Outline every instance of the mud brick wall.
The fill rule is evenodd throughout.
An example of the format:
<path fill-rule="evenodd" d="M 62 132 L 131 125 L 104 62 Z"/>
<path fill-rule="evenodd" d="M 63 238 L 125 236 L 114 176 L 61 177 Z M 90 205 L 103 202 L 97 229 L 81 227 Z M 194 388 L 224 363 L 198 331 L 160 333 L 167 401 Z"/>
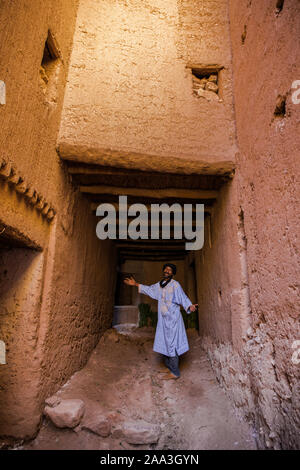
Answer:
<path fill-rule="evenodd" d="M 110 326 L 112 316 L 115 254 L 111 242 L 100 242 L 95 233 L 96 221 L 91 212 L 89 204 L 72 184 L 55 150 L 77 14 L 78 2 L 74 0 L 42 1 L 24 1 L 1 2 L 0 23 L 0 79 L 6 83 L 6 104 L 0 106 L 0 178 L 1 194 L 0 215 L 1 233 L 7 245 L 1 247 L 1 338 L 6 344 L 6 364 L 1 366 L 1 384 L 0 393 L 1 425 L 0 434 L 23 438 L 33 436 L 39 425 L 44 398 L 67 380 L 71 374 L 83 366 L 104 329 Z M 41 65 L 49 28 L 57 47 L 58 58 L 47 86 L 41 75 Z"/>
<path fill-rule="evenodd" d="M 276 2 L 255 0 L 247 2 L 230 0 L 230 25 L 233 60 L 234 89 L 238 144 L 237 167 L 235 177 L 215 209 L 212 220 L 212 248 L 208 243 L 197 259 L 198 284 L 204 287 L 199 292 L 201 308 L 200 318 L 205 347 L 218 377 L 242 416 L 255 423 L 259 445 L 263 448 L 299 448 L 298 418 L 299 400 L 299 365 L 292 361 L 294 340 L 299 339 L 299 271 L 297 238 L 299 214 L 296 201 L 299 190 L 298 174 L 299 124 L 300 107 L 292 102 L 292 82 L 299 78 L 299 54 L 300 6 L 298 1 L 283 2 L 283 10 L 276 9 Z M 236 278 L 235 271 L 242 274 Z"/>
<path fill-rule="evenodd" d="M 173 157 L 184 159 L 188 166 L 188 160 L 204 160 L 213 163 L 217 161 L 234 160 L 236 150 L 231 77 L 230 44 L 227 2 L 223 0 L 213 1 L 159 1 L 119 0 L 115 2 L 109 1 L 85 0 L 80 3 L 74 40 L 75 45 L 72 55 L 59 140 L 59 144 L 68 144 L 76 147 L 134 152 L 154 158 L 160 157 L 160 169 L 164 169 L 164 162 Z M 214 64 L 222 67 L 220 74 L 220 99 L 210 101 L 205 97 L 194 96 L 193 88 L 192 66 Z"/>

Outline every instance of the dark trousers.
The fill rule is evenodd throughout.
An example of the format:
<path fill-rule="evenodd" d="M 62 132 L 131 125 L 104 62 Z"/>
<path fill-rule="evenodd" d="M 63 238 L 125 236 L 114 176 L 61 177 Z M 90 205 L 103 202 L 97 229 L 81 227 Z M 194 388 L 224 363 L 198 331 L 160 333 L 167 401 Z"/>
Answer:
<path fill-rule="evenodd" d="M 164 355 L 164 362 L 166 366 L 172 373 L 178 377 L 180 376 L 179 363 L 179 357 L 176 351 L 175 350 L 176 356 L 172 357 Z"/>

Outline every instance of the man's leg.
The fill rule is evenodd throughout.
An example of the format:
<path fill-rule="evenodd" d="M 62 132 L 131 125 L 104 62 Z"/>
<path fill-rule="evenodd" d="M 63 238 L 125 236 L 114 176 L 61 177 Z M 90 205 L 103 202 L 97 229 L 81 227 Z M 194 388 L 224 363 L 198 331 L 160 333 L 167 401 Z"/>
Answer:
<path fill-rule="evenodd" d="M 170 370 L 170 367 L 169 358 L 170 360 L 169 356 L 165 356 L 164 354 L 164 362 L 166 367 Z"/>
<path fill-rule="evenodd" d="M 171 378 L 175 379 L 180 377 L 179 362 L 179 357 L 176 351 L 175 352 L 176 355 L 173 357 L 168 357 L 168 364 L 170 371 L 170 372 L 166 374 L 167 375 L 161 378 L 165 379 L 171 379 Z"/>
<path fill-rule="evenodd" d="M 169 359 L 171 358 L 167 357 L 169 356 L 163 355 L 163 359 L 164 365 L 159 366 L 158 371 L 158 372 L 163 373 L 169 372 L 167 371 L 170 370 Z"/>
<path fill-rule="evenodd" d="M 169 360 L 169 364 L 171 372 L 175 375 L 179 377 L 180 376 L 179 363 L 179 357 L 176 351 L 175 352 L 176 355 L 174 357 L 170 357 Z"/>

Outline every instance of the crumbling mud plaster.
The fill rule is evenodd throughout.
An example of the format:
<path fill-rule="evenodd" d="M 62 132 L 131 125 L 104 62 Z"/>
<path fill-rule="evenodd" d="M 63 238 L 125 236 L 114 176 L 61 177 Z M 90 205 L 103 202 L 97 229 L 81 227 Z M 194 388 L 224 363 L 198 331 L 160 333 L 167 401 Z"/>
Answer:
<path fill-rule="evenodd" d="M 160 157 L 182 159 L 189 165 L 189 161 L 205 160 L 207 164 L 223 161 L 233 161 L 236 149 L 234 125 L 227 1 L 157 1 L 119 0 L 115 2 L 109 1 L 86 0 L 80 2 L 69 75 L 59 139 L 59 145 L 63 159 L 75 151 L 78 145 L 84 153 L 91 147 L 93 156 L 99 155 L 102 161 L 103 153 L 109 154 L 109 149 L 125 153 L 123 161 L 130 159 L 130 153 L 144 154 L 150 166 Z M 222 102 L 197 98 L 193 93 L 192 66 L 213 64 L 222 67 L 219 80 Z M 163 169 L 164 159 L 159 158 L 159 165 Z M 115 156 L 113 152 L 108 160 L 114 160 Z M 71 144 L 74 149 L 67 149 Z"/>
<path fill-rule="evenodd" d="M 56 145 L 77 12 L 78 2 L 74 0 L 53 2 L 36 0 L 31 2 L 25 1 L 1 3 L 0 26 L 1 79 L 6 83 L 6 104 L 0 107 L 0 159 L 1 163 L 0 180 L 1 316 L 1 338 L 6 343 L 6 364 L 1 366 L 0 435 L 18 438 L 30 438 L 37 432 L 41 419 L 44 400 L 50 390 L 54 391 L 85 363 L 104 330 L 109 327 L 112 314 L 114 287 L 114 269 L 108 276 L 105 270 L 115 264 L 115 251 L 111 241 L 102 242 L 95 236 L 95 218 L 90 211 L 90 205 L 73 185 L 56 152 Z M 47 90 L 41 85 L 40 68 L 49 29 L 60 50 L 59 66 Z M 48 219 L 45 213 L 48 205 L 56 211 Z M 8 166 L 16 171 L 7 175 Z"/>
<path fill-rule="evenodd" d="M 40 420 L 37 408 L 40 372 L 40 361 L 35 353 L 39 324 L 40 296 L 43 274 L 44 254 L 27 248 L 15 248 L 8 250 L 0 247 L 0 295 L 1 299 L 0 314 L 1 321 L 0 328 L 0 336 L 6 347 L 6 365 L 1 364 L 0 387 L 0 401 L 1 405 L 0 420 L 0 434 L 4 435 L 13 433 L 18 436 L 31 435 L 33 426 Z"/>
<path fill-rule="evenodd" d="M 299 338 L 299 243 L 297 238 L 299 211 L 296 201 L 299 190 L 298 174 L 299 124 L 300 107 L 293 104 L 291 97 L 291 85 L 298 76 L 296 66 L 299 62 L 300 49 L 297 40 L 300 24 L 300 11 L 298 1 L 285 2 L 281 14 L 276 14 L 274 2 L 242 1 L 230 0 L 230 25 L 233 59 L 234 91 L 239 152 L 235 177 L 215 208 L 212 218 L 212 247 L 207 243 L 201 253 L 197 254 L 197 266 L 200 303 L 200 330 L 203 336 L 203 342 L 219 380 L 242 415 L 255 423 L 260 448 L 299 448 L 299 365 L 292 360 L 294 341 Z M 278 95 L 286 96 L 285 114 L 276 113 Z M 233 291 L 242 294 L 240 300 L 232 295 Z"/>
<path fill-rule="evenodd" d="M 41 326 L 39 340 L 42 373 L 40 385 L 41 389 L 40 393 L 43 398 L 50 390 L 55 391 L 62 384 L 76 371 L 84 366 L 89 355 L 98 342 L 103 332 L 111 326 L 115 281 L 116 254 L 113 244 L 110 240 L 95 242 L 95 223 L 87 207 L 85 215 L 81 214 L 80 220 L 75 214 L 74 236 L 68 238 L 68 243 L 61 244 L 62 231 L 53 234 L 53 242 L 48 246 L 51 250 L 48 257 L 49 269 L 45 274 L 45 287 L 41 309 Z M 70 213 L 77 214 L 76 207 Z M 91 227 L 87 232 L 83 227 Z"/>

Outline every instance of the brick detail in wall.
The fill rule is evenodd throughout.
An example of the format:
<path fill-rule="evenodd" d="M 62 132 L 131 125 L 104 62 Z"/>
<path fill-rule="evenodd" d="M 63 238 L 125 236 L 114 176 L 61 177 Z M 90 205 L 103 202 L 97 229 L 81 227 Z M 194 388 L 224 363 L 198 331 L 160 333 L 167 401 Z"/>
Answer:
<path fill-rule="evenodd" d="M 46 201 L 44 197 L 28 184 L 24 179 L 12 165 L 10 161 L 6 158 L 0 158 L 0 178 L 3 179 L 14 188 L 16 192 L 23 196 L 26 202 L 34 207 L 49 223 L 53 219 L 56 213 L 55 209 L 51 205 L 50 203 Z"/>

